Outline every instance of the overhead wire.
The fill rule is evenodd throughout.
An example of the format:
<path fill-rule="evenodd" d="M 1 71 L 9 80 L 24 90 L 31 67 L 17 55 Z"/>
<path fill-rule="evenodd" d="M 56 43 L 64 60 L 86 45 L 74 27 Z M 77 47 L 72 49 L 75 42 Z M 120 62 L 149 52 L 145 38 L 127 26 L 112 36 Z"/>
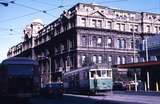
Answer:
<path fill-rule="evenodd" d="M 52 4 L 47 2 L 35 0 L 32 0 L 32 1 L 40 4 L 44 4 L 50 6 L 54 6 L 55 5 L 56 6 L 58 4 Z"/>
<path fill-rule="evenodd" d="M 40 13 L 38 12 L 33 12 L 31 13 L 30 13 L 23 15 L 15 17 L 2 20 L 0 20 L 1 23 L 6 22 L 7 22 L 18 19 L 24 17 L 36 14 L 36 13 Z"/>
<path fill-rule="evenodd" d="M 50 16 L 58 18 L 56 17 L 58 16 L 51 15 L 53 14 L 48 13 L 48 11 L 53 11 L 51 10 L 60 9 L 68 6 L 70 5 L 62 5 L 64 6 L 60 5 L 58 7 L 49 9 L 47 10 L 42 10 L 28 6 L 23 4 L 18 3 L 14 2 L 17 0 L 8 1 L 8 2 L 4 0 L 5 2 L 18 5 L 19 6 L 20 6 L 31 9 L 37 11 L 35 12 L 29 13 L 24 15 L 15 17 L 2 20 L 0 20 L 1 23 L 6 22 L 13 20 L 14 20 L 28 16 L 36 14 L 40 12 L 41 12 Z M 46 2 L 46 4 L 47 4 L 47 3 Z M 48 2 L 48 4 L 49 4 L 49 3 Z"/>
<path fill-rule="evenodd" d="M 14 31 L 16 30 L 12 28 L 8 28 L 0 27 L 1 30 L 3 31 L 7 31 L 16 33 L 21 34 L 20 32 L 16 31 Z"/>
<path fill-rule="evenodd" d="M 111 0 L 107 1 L 97 2 L 98 4 L 111 3 L 122 2 L 127 1 L 129 0 Z"/>
<path fill-rule="evenodd" d="M 48 13 L 47 12 L 46 10 L 43 10 L 31 7 L 23 4 L 17 3 L 14 1 L 10 1 L 9 3 L 18 5 L 19 6 L 27 8 L 40 12 L 44 13 L 50 16 L 54 16 L 55 18 L 55 16 Z"/>
<path fill-rule="evenodd" d="M 27 8 L 37 11 L 35 12 L 34 12 L 23 15 L 15 17 L 2 20 L 0 20 L 1 23 L 10 21 L 14 20 L 28 16 L 37 14 L 37 13 L 41 12 L 53 17 L 58 17 L 53 15 L 52 15 L 47 12 L 49 11 L 53 11 L 51 10 L 60 9 L 68 6 L 70 5 L 62 5 L 63 1 L 64 0 L 62 0 L 61 5 L 58 6 L 58 7 L 46 10 L 42 10 L 28 6 L 23 4 L 18 3 L 14 2 L 17 0 L 11 0 L 13 1 L 9 1 L 9 3 L 14 4 Z M 98 2 L 99 4 L 106 3 L 112 3 L 116 2 L 129 1 L 127 0 L 112 0 L 108 1 Z M 50 3 L 45 2 L 46 5 L 47 3 L 47 5 Z M 8 2 L 4 0 L 3 0 L 4 2 Z M 31 0 L 34 1 L 38 1 L 36 0 Z M 158 9 L 156 8 L 151 8 L 154 9 Z M 149 10 L 151 9 L 147 9 L 145 10 Z M 1 2 L 2 0 L 0 0 Z"/>
<path fill-rule="evenodd" d="M 0 20 L 1 23 L 6 22 L 7 22 L 21 18 L 28 16 L 37 14 L 37 13 L 41 12 L 41 11 L 37 11 L 35 12 L 34 12 L 23 15 L 15 17 L 2 20 Z M 42 11 L 43 12 L 50 11 L 60 8 L 58 7 L 54 8 L 53 8 L 46 10 Z M 55 17 L 57 16 L 51 15 L 49 16 L 53 16 Z M 48 13 L 48 15 L 49 15 L 49 14 Z"/>

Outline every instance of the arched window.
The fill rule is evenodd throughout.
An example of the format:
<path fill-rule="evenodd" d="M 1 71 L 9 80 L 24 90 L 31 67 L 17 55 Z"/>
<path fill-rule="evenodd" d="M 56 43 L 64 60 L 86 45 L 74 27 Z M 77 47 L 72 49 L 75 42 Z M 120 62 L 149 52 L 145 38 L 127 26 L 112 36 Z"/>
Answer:
<path fill-rule="evenodd" d="M 92 38 L 92 46 L 95 47 L 97 46 L 97 39 L 94 35 Z"/>
<path fill-rule="evenodd" d="M 93 63 L 96 63 L 97 59 L 97 58 L 94 54 L 93 59 Z"/>
<path fill-rule="evenodd" d="M 126 61 L 125 57 L 122 57 L 122 64 L 125 64 L 126 62 Z"/>
<path fill-rule="evenodd" d="M 86 57 L 87 56 L 83 55 L 81 57 L 82 65 L 85 61 Z"/>
<path fill-rule="evenodd" d="M 117 58 L 117 64 L 120 64 L 121 63 L 121 59 L 119 55 Z"/>
<path fill-rule="evenodd" d="M 132 44 L 130 46 L 132 50 L 134 47 L 134 45 L 133 38 L 130 43 Z"/>
<path fill-rule="evenodd" d="M 119 38 L 117 41 L 117 48 L 121 48 L 121 40 Z"/>
<path fill-rule="evenodd" d="M 125 39 L 122 39 L 121 42 L 121 48 L 126 48 L 126 43 Z"/>
<path fill-rule="evenodd" d="M 112 40 L 113 39 L 109 38 L 108 37 L 107 42 L 108 47 L 112 47 Z"/>
<path fill-rule="evenodd" d="M 112 62 L 112 56 L 108 56 L 108 62 Z"/>
<path fill-rule="evenodd" d="M 97 45 L 100 46 L 102 45 L 102 37 L 98 37 L 97 41 Z"/>
<path fill-rule="evenodd" d="M 87 37 L 86 36 L 82 36 L 82 41 L 81 39 L 82 44 L 81 42 L 82 46 L 86 46 L 87 44 Z"/>
<path fill-rule="evenodd" d="M 102 56 L 98 56 L 98 63 L 102 63 Z"/>
<path fill-rule="evenodd" d="M 131 63 L 134 62 L 134 58 L 135 57 L 131 56 Z"/>

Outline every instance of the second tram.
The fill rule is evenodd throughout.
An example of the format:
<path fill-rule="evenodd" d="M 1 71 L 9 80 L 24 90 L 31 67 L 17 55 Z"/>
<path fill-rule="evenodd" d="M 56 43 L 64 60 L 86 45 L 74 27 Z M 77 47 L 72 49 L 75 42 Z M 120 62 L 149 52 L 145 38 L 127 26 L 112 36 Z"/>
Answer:
<path fill-rule="evenodd" d="M 100 68 L 88 67 L 85 67 L 78 69 L 64 73 L 63 79 L 65 91 L 67 92 L 76 93 L 83 93 L 94 94 L 98 92 L 108 91 L 112 90 L 112 83 L 113 85 L 112 76 L 112 69 Z"/>

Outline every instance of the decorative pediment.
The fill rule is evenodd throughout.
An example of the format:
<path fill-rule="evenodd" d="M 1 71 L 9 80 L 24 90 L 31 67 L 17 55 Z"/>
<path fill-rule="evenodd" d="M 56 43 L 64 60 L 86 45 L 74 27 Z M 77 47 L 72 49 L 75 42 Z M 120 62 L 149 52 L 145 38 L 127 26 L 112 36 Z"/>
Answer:
<path fill-rule="evenodd" d="M 102 18 L 106 17 L 104 14 L 98 11 L 95 12 L 90 14 L 90 16 L 97 17 L 102 17 Z"/>

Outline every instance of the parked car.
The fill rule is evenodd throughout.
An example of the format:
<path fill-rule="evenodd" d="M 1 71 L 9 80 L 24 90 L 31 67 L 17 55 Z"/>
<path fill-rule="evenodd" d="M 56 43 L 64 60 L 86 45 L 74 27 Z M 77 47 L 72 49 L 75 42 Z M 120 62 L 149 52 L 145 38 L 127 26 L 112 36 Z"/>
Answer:
<path fill-rule="evenodd" d="M 119 91 L 126 90 L 126 84 L 125 86 L 124 82 L 120 81 L 115 81 L 113 84 L 113 90 Z"/>
<path fill-rule="evenodd" d="M 64 92 L 63 83 L 61 82 L 55 82 L 47 84 L 42 88 L 41 87 L 40 94 L 44 96 L 49 96 L 62 97 Z"/>

